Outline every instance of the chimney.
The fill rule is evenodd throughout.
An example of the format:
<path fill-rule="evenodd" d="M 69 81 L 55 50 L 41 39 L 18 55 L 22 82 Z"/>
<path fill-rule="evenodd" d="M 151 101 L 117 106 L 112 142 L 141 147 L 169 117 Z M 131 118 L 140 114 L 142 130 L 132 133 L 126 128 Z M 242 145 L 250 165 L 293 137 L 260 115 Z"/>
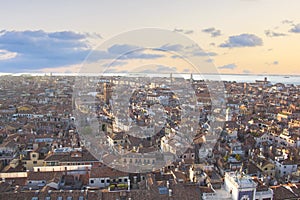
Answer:
<path fill-rule="evenodd" d="M 128 180 L 128 191 L 130 191 L 130 177 Z"/>
<path fill-rule="evenodd" d="M 172 195 L 172 189 L 169 189 L 169 197 L 173 196 Z"/>

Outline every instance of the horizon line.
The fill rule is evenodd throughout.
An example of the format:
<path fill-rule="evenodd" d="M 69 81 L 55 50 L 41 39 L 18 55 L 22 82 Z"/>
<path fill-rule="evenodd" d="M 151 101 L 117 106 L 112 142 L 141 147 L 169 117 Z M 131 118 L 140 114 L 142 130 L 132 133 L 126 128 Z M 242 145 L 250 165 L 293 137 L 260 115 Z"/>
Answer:
<path fill-rule="evenodd" d="M 229 75 L 248 76 L 290 76 L 295 77 L 300 76 L 300 74 L 262 74 L 256 73 L 258 74 L 246 73 L 190 73 L 186 72 L 180 73 L 174 72 L 176 73 L 170 72 L 171 73 L 163 72 L 159 72 L 159 74 L 166 74 L 173 75 L 171 74 L 177 75 L 175 74 L 188 75 Z M 58 72 L 0 72 L 0 76 L 8 76 L 10 75 L 15 76 L 30 75 L 35 76 L 33 75 L 46 76 L 50 76 L 48 75 L 57 76 L 63 76 L 65 75 L 74 76 L 77 74 L 82 74 L 79 72 L 70 73 Z M 105 75 L 118 74 L 155 74 L 157 73 L 153 73 L 133 72 L 127 72 L 129 73 L 123 72 L 109 72 L 105 73 L 98 73 L 101 74 Z M 96 74 L 94 73 L 83 73 L 86 74 Z"/>

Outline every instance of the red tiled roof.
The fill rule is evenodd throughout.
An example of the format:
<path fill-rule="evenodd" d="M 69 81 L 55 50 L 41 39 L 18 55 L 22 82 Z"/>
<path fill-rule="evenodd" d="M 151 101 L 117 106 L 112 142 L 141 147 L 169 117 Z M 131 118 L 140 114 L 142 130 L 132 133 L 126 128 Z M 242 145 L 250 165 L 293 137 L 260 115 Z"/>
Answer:
<path fill-rule="evenodd" d="M 103 178 L 107 177 L 111 178 L 124 177 L 129 176 L 129 174 L 125 172 L 119 171 L 112 168 L 108 167 L 104 165 L 103 165 L 99 167 L 92 167 L 91 170 L 90 174 L 90 178 Z"/>

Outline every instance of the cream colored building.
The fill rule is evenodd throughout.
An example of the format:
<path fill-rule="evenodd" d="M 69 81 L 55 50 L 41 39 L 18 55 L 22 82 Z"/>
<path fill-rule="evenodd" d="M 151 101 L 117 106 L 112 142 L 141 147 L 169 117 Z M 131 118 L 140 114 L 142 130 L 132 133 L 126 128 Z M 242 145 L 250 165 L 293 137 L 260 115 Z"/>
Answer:
<path fill-rule="evenodd" d="M 27 156 L 22 159 L 22 163 L 25 169 L 28 170 L 32 171 L 34 167 L 43 166 L 44 166 L 44 156 L 39 156 L 41 155 L 37 152 L 33 151 L 30 151 L 28 156 Z"/>

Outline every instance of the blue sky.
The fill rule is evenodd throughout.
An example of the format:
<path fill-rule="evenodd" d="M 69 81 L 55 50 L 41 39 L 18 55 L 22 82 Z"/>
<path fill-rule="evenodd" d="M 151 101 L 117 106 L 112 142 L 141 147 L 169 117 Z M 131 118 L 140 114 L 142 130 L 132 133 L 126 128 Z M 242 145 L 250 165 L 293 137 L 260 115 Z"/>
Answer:
<path fill-rule="evenodd" d="M 88 61 L 109 59 L 116 56 L 120 50 L 134 46 L 126 41 L 117 41 L 104 49 L 94 49 L 99 45 L 119 34 L 133 30 L 152 27 L 172 31 L 185 36 L 197 43 L 205 52 L 206 60 L 213 64 L 220 73 L 291 74 L 300 74 L 300 62 L 298 54 L 300 50 L 300 0 L 294 0 L 285 1 L 279 0 L 196 0 L 185 1 L 175 0 L 171 1 L 163 0 L 142 1 L 138 0 L 126 1 L 95 1 L 89 0 L 85 1 L 73 0 L 60 1 L 56 0 L 48 1 L 29 0 L 25 1 L 2 1 L 0 9 L 0 72 L 66 72 L 78 70 L 91 50 L 95 50 L 94 57 Z M 115 63 L 114 69 L 121 71 L 139 63 L 138 60 L 155 60 L 155 63 L 163 62 L 162 66 L 174 67 L 175 62 L 181 63 L 175 55 L 173 61 L 169 58 L 163 63 L 164 55 L 154 52 L 140 51 L 130 55 Z M 187 71 L 183 66 L 182 71 Z M 176 41 L 171 45 L 176 45 Z M 161 70 L 161 66 L 156 69 Z"/>

